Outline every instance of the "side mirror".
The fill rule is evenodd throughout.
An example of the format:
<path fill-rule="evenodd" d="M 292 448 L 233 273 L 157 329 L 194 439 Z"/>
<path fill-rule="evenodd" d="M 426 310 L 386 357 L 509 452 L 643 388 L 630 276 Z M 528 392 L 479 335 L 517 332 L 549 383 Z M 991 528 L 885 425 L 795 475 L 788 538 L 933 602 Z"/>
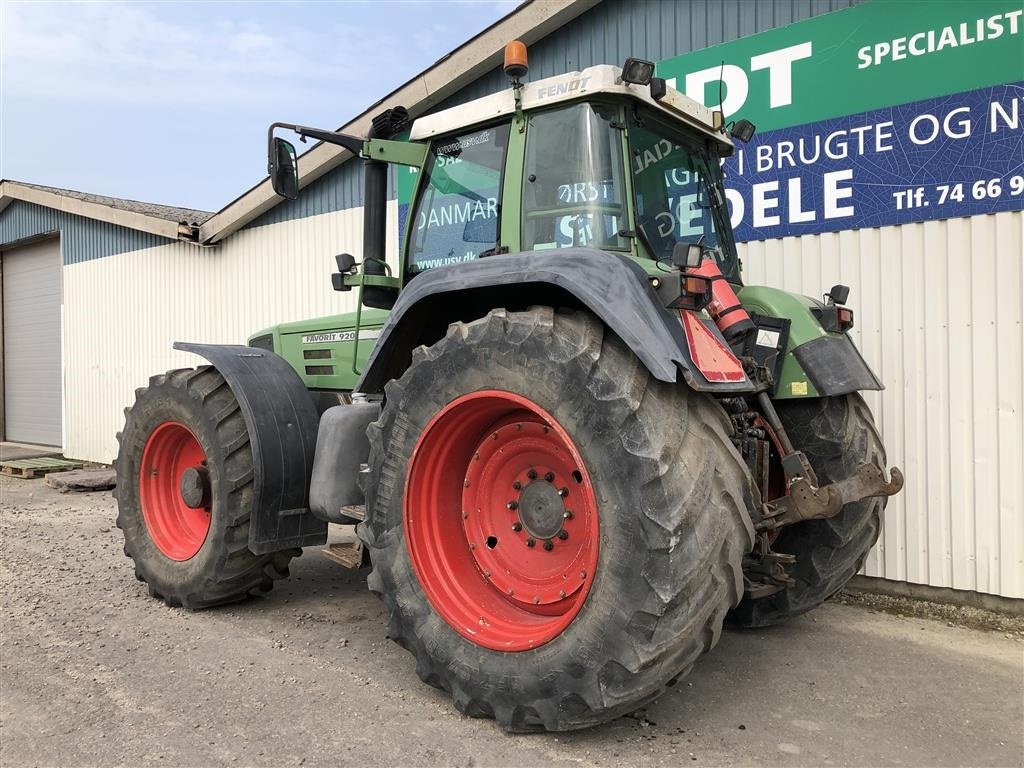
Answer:
<path fill-rule="evenodd" d="M 352 273 L 353 269 L 356 265 L 356 260 L 351 254 L 345 253 L 336 255 L 335 259 L 339 272 L 344 273 Z"/>
<path fill-rule="evenodd" d="M 335 256 L 337 266 L 339 271 L 332 274 L 332 286 L 335 291 L 351 291 L 351 286 L 346 284 L 344 280 L 345 276 L 354 273 L 357 264 L 355 259 L 351 254 L 343 253 Z"/>
<path fill-rule="evenodd" d="M 291 143 L 278 137 L 274 137 L 271 142 L 268 160 L 270 178 L 274 192 L 288 199 L 296 199 L 299 191 L 296 150 Z"/>
<path fill-rule="evenodd" d="M 673 249 L 672 256 L 672 264 L 684 271 L 698 268 L 701 263 L 703 252 L 703 246 L 699 243 L 676 243 Z"/>
<path fill-rule="evenodd" d="M 745 119 L 741 119 L 734 123 L 730 134 L 744 143 L 748 143 L 755 133 L 756 127 L 753 123 Z"/>

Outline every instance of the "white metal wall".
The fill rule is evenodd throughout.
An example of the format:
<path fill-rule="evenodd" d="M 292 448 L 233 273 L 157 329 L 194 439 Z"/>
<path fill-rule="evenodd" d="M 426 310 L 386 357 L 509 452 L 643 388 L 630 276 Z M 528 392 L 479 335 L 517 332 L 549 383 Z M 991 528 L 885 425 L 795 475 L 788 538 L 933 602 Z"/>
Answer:
<path fill-rule="evenodd" d="M 1024 598 L 1024 447 L 1022 272 L 1024 214 L 1017 212 L 746 244 L 741 246 L 746 280 L 819 296 L 837 281 L 851 285 L 858 346 L 889 388 L 866 397 L 881 425 L 890 461 L 904 469 L 908 487 L 890 502 L 881 539 L 864 568 L 868 575 Z M 114 458 L 123 409 L 154 372 L 198 363 L 198 358 L 169 349 L 174 339 L 238 343 L 260 327 L 353 309 L 354 295 L 331 291 L 332 254 L 346 249 L 358 254 L 361 243 L 361 210 L 355 209 L 240 231 L 214 250 L 176 244 L 65 266 L 66 454 L 107 463 Z"/>
<path fill-rule="evenodd" d="M 170 349 L 174 340 L 242 344 L 253 332 L 271 325 L 354 310 L 356 292 L 340 293 L 332 290 L 330 274 L 336 270 L 333 255 L 345 251 L 359 254 L 362 242 L 362 209 L 352 209 L 240 231 L 213 249 L 175 243 L 64 266 L 65 330 L 66 456 L 108 463 L 114 459 L 117 448 L 115 434 L 123 426 L 123 409 L 134 401 L 134 389 L 146 385 L 150 376 L 172 368 L 195 366 L 202 361 L 195 355 Z M 389 203 L 388 252 L 392 261 L 396 252 L 397 203 Z"/>
<path fill-rule="evenodd" d="M 881 538 L 865 565 L 865 574 L 889 579 L 1024 598 L 1024 341 L 1022 326 L 1024 213 L 1007 213 L 749 243 L 741 246 L 745 281 L 819 296 L 835 283 L 850 284 L 856 343 L 888 389 L 865 396 L 881 427 L 890 463 L 903 468 L 907 481 L 904 492 L 889 500 Z"/>

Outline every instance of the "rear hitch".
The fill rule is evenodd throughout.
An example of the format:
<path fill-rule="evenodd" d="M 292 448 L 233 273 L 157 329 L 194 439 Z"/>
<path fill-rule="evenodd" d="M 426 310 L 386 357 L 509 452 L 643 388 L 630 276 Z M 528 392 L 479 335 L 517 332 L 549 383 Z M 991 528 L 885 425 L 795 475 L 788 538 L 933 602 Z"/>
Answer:
<path fill-rule="evenodd" d="M 770 530 L 806 520 L 830 518 L 838 514 L 844 505 L 871 497 L 887 497 L 898 493 L 903 488 L 904 480 L 901 470 L 893 466 L 890 479 L 886 479 L 884 469 L 870 463 L 864 463 L 848 478 L 820 487 L 817 478 L 805 454 L 794 447 L 766 391 L 758 393 L 758 401 L 764 417 L 776 436 L 781 454 L 781 463 L 786 477 L 788 489 L 787 495 L 763 505 L 762 518 L 757 524 L 757 530 Z"/>
<path fill-rule="evenodd" d="M 844 505 L 871 497 L 887 497 L 898 493 L 904 485 L 904 478 L 901 471 L 894 466 L 890 471 L 890 479 L 886 479 L 884 470 L 871 463 L 864 463 L 849 478 L 818 488 L 808 478 L 798 477 L 790 485 L 788 495 L 763 505 L 763 518 L 755 526 L 760 530 L 768 530 L 807 520 L 835 517 Z"/>

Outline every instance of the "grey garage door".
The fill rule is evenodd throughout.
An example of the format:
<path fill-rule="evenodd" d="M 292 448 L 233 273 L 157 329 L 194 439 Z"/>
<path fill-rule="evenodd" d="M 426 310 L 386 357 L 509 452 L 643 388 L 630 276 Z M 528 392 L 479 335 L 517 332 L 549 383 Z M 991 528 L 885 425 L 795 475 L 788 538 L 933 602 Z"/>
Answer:
<path fill-rule="evenodd" d="M 59 238 L 54 238 L 2 252 L 4 393 L 5 438 L 10 441 L 60 446 L 62 440 L 61 417 L 62 385 L 61 340 L 61 263 Z"/>

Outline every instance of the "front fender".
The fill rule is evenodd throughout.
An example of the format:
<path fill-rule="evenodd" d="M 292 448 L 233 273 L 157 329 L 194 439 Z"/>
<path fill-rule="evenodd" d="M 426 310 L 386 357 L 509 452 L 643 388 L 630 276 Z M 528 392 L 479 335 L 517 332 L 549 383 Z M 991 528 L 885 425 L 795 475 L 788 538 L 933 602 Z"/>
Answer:
<path fill-rule="evenodd" d="M 295 371 L 283 358 L 266 350 L 249 347 L 175 342 L 174 349 L 191 352 L 207 359 L 224 378 L 239 404 L 249 435 L 254 467 L 252 508 L 249 531 L 249 549 L 256 554 L 326 543 L 327 524 L 313 516 L 308 507 L 308 502 L 319 417 L 308 391 Z"/>
<path fill-rule="evenodd" d="M 562 296 L 570 306 L 582 306 L 601 319 L 632 350 L 655 378 L 665 382 L 676 382 L 680 375 L 695 390 L 725 393 L 751 392 L 754 388 L 746 377 L 736 381 L 711 381 L 692 360 L 679 315 L 661 306 L 644 270 L 630 259 L 596 249 L 573 248 L 547 251 L 504 254 L 426 271 L 416 276 L 400 294 L 356 388 L 359 392 L 380 392 L 387 381 L 400 375 L 407 365 L 412 349 L 421 344 L 436 341 L 425 328 L 440 315 L 448 322 L 472 320 L 499 306 L 513 308 L 545 303 Z M 708 329 L 727 351 L 729 348 L 713 325 Z"/>

